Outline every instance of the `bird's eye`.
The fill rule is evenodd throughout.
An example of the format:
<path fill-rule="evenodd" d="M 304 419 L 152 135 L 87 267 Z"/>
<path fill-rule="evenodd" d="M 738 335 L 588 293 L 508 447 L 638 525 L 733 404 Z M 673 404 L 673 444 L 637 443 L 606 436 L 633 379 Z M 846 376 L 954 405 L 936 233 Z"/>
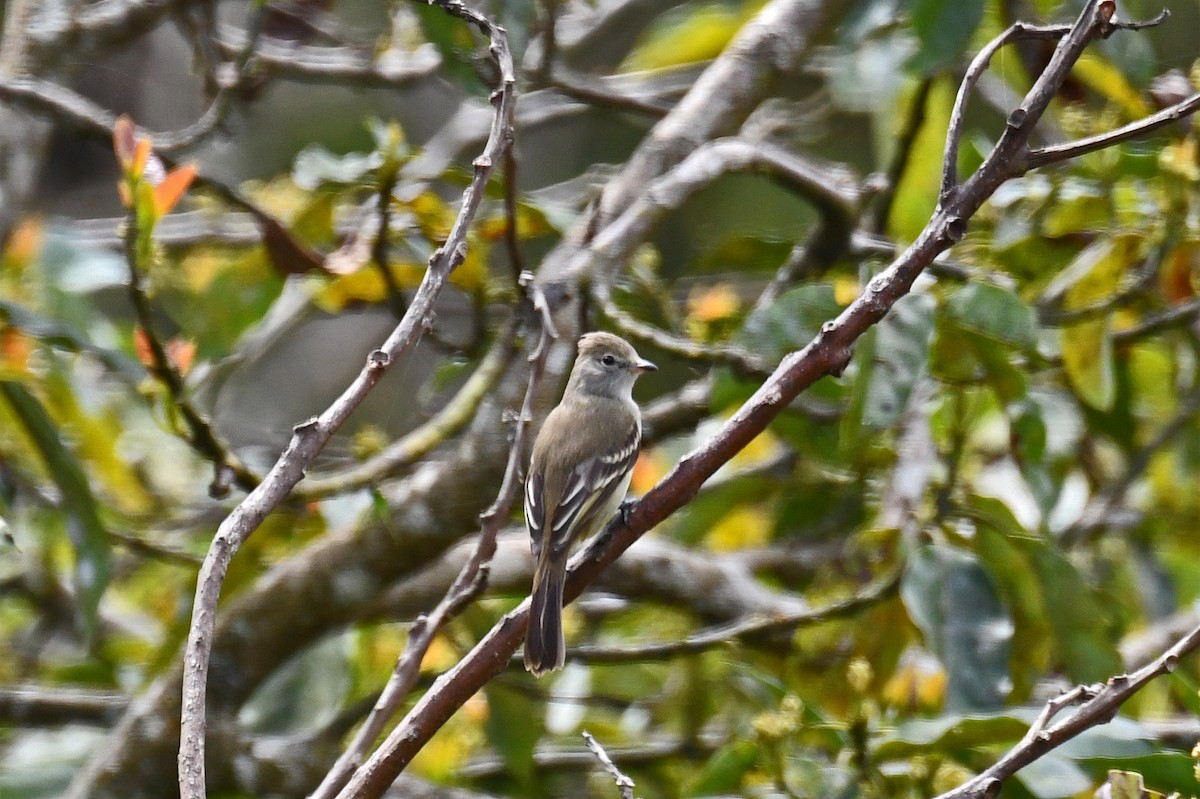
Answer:
<path fill-rule="evenodd" d="M 616 364 L 616 359 L 614 355 L 610 354 L 605 354 L 601 359 L 601 363 L 606 366 L 610 367 Z"/>

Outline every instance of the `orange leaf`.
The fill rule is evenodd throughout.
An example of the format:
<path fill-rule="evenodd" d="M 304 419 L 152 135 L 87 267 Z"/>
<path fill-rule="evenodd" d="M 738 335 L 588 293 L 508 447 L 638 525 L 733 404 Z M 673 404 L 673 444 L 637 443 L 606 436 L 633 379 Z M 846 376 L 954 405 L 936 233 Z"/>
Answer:
<path fill-rule="evenodd" d="M 169 358 L 181 376 L 186 376 L 190 371 L 194 363 L 197 346 L 195 342 L 178 338 L 169 340 L 166 347 Z"/>
<path fill-rule="evenodd" d="M 141 326 L 137 326 L 134 331 L 133 340 L 136 357 L 141 364 L 151 369 L 154 364 L 154 360 L 148 336 L 145 331 Z"/>
<path fill-rule="evenodd" d="M 6 327 L 0 330 L 0 364 L 22 372 L 26 371 L 28 359 L 33 350 L 33 344 L 29 337 L 19 330 L 12 327 Z"/>
<path fill-rule="evenodd" d="M 728 318 L 738 311 L 740 304 L 738 296 L 731 286 L 727 284 L 720 284 L 705 290 L 694 290 L 688 298 L 689 313 L 693 318 L 701 322 L 709 323 Z"/>
<path fill-rule="evenodd" d="M 129 167 L 133 160 L 135 152 L 135 132 L 133 123 L 127 115 L 122 115 L 116 122 L 113 129 L 113 140 L 114 152 L 122 169 L 128 172 Z"/>
<path fill-rule="evenodd" d="M 117 184 L 117 188 L 120 199 L 124 207 L 129 208 L 132 206 L 132 196 L 127 182 L 123 181 L 119 181 Z"/>
<path fill-rule="evenodd" d="M 147 161 L 151 153 L 151 142 L 147 139 L 138 139 L 136 142 L 132 160 L 128 167 L 129 174 L 139 177 L 143 175 Z"/>
<path fill-rule="evenodd" d="M 1186 242 L 1172 250 L 1165 260 L 1159 278 L 1162 292 L 1169 301 L 1178 302 L 1190 299 L 1197 294 L 1192 282 L 1192 274 L 1200 265 L 1200 245 L 1194 242 Z"/>
<path fill-rule="evenodd" d="M 187 164 L 170 171 L 161 182 L 154 188 L 154 208 L 156 216 L 161 217 L 168 213 L 177 203 L 190 186 L 196 174 L 195 165 Z"/>

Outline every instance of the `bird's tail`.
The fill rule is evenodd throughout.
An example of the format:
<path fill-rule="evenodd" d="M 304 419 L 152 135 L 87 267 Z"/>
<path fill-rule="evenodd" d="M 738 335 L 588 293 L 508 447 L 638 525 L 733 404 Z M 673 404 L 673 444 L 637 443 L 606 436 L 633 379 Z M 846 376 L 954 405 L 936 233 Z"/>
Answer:
<path fill-rule="evenodd" d="M 562 624 L 563 588 L 565 572 L 562 564 L 554 563 L 547 557 L 539 559 L 534 578 L 529 621 L 524 652 L 524 664 L 526 669 L 536 676 L 562 668 L 565 661 L 565 645 Z"/>

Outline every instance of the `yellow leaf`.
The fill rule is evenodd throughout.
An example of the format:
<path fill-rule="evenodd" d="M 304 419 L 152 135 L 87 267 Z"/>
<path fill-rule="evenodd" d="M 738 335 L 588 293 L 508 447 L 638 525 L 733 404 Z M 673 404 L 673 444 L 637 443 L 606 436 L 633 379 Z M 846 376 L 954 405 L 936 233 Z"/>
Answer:
<path fill-rule="evenodd" d="M 703 6 L 684 6 L 672 13 L 665 14 L 650 28 L 648 33 L 622 63 L 618 71 L 627 72 L 659 69 L 711 59 L 720 54 L 740 28 L 746 15 L 723 4 L 711 3 Z"/>
<path fill-rule="evenodd" d="M 774 527 L 772 515 L 760 506 L 741 505 L 730 511 L 710 529 L 705 539 L 708 547 L 715 552 L 727 552 L 764 545 L 770 540 Z"/>
<path fill-rule="evenodd" d="M 1112 356 L 1112 344 L 1108 319 L 1097 319 L 1083 322 L 1063 328 L 1060 334 L 1064 368 L 1072 387 L 1084 402 L 1095 409 L 1104 411 L 1110 409 L 1115 397 L 1115 387 Z"/>
<path fill-rule="evenodd" d="M 737 313 L 740 307 L 740 302 L 738 296 L 732 287 L 726 283 L 722 283 L 707 289 L 697 288 L 690 293 L 688 300 L 689 316 L 698 321 L 706 324 L 728 318 Z"/>
<path fill-rule="evenodd" d="M 885 685 L 882 691 L 882 699 L 890 706 L 912 709 L 932 709 L 941 706 L 944 697 L 946 682 L 946 676 L 943 670 L 921 662 L 908 662 L 901 665 Z"/>
<path fill-rule="evenodd" d="M 1074 75 L 1095 91 L 1115 102 L 1130 119 L 1146 117 L 1151 111 L 1139 92 L 1128 82 L 1123 73 L 1107 60 L 1093 51 L 1087 51 L 1079 58 L 1072 70 Z"/>
<path fill-rule="evenodd" d="M 38 216 L 27 216 L 22 218 L 14 225 L 0 261 L 0 269 L 6 270 L 23 271 L 32 264 L 41 251 L 44 238 L 43 222 Z"/>
<path fill-rule="evenodd" d="M 1162 149 L 1159 154 L 1159 165 L 1165 171 L 1173 173 L 1193 182 L 1200 180 L 1200 167 L 1198 163 L 1197 144 L 1195 139 L 1189 138 L 1173 144 L 1169 144 Z"/>
<path fill-rule="evenodd" d="M 859 283 L 856 279 L 847 277 L 839 277 L 834 280 L 834 290 L 835 302 L 839 305 L 844 306 L 848 305 L 856 299 L 860 291 Z"/>
<path fill-rule="evenodd" d="M 651 489 L 667 472 L 671 467 L 672 463 L 655 451 L 640 453 L 634 467 L 630 485 L 631 493 L 638 495 L 643 495 Z"/>

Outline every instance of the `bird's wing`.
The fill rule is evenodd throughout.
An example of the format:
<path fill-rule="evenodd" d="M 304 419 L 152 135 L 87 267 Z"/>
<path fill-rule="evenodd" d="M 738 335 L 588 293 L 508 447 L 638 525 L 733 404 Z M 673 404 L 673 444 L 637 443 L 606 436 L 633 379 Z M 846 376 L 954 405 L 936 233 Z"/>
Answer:
<path fill-rule="evenodd" d="M 615 492 L 622 489 L 626 475 L 631 471 L 636 461 L 640 445 L 640 425 L 635 424 L 618 449 L 583 460 L 569 474 L 560 499 L 551 518 L 550 539 L 556 547 L 555 555 L 564 556 L 580 532 L 588 527 L 599 510 L 606 507 Z"/>

